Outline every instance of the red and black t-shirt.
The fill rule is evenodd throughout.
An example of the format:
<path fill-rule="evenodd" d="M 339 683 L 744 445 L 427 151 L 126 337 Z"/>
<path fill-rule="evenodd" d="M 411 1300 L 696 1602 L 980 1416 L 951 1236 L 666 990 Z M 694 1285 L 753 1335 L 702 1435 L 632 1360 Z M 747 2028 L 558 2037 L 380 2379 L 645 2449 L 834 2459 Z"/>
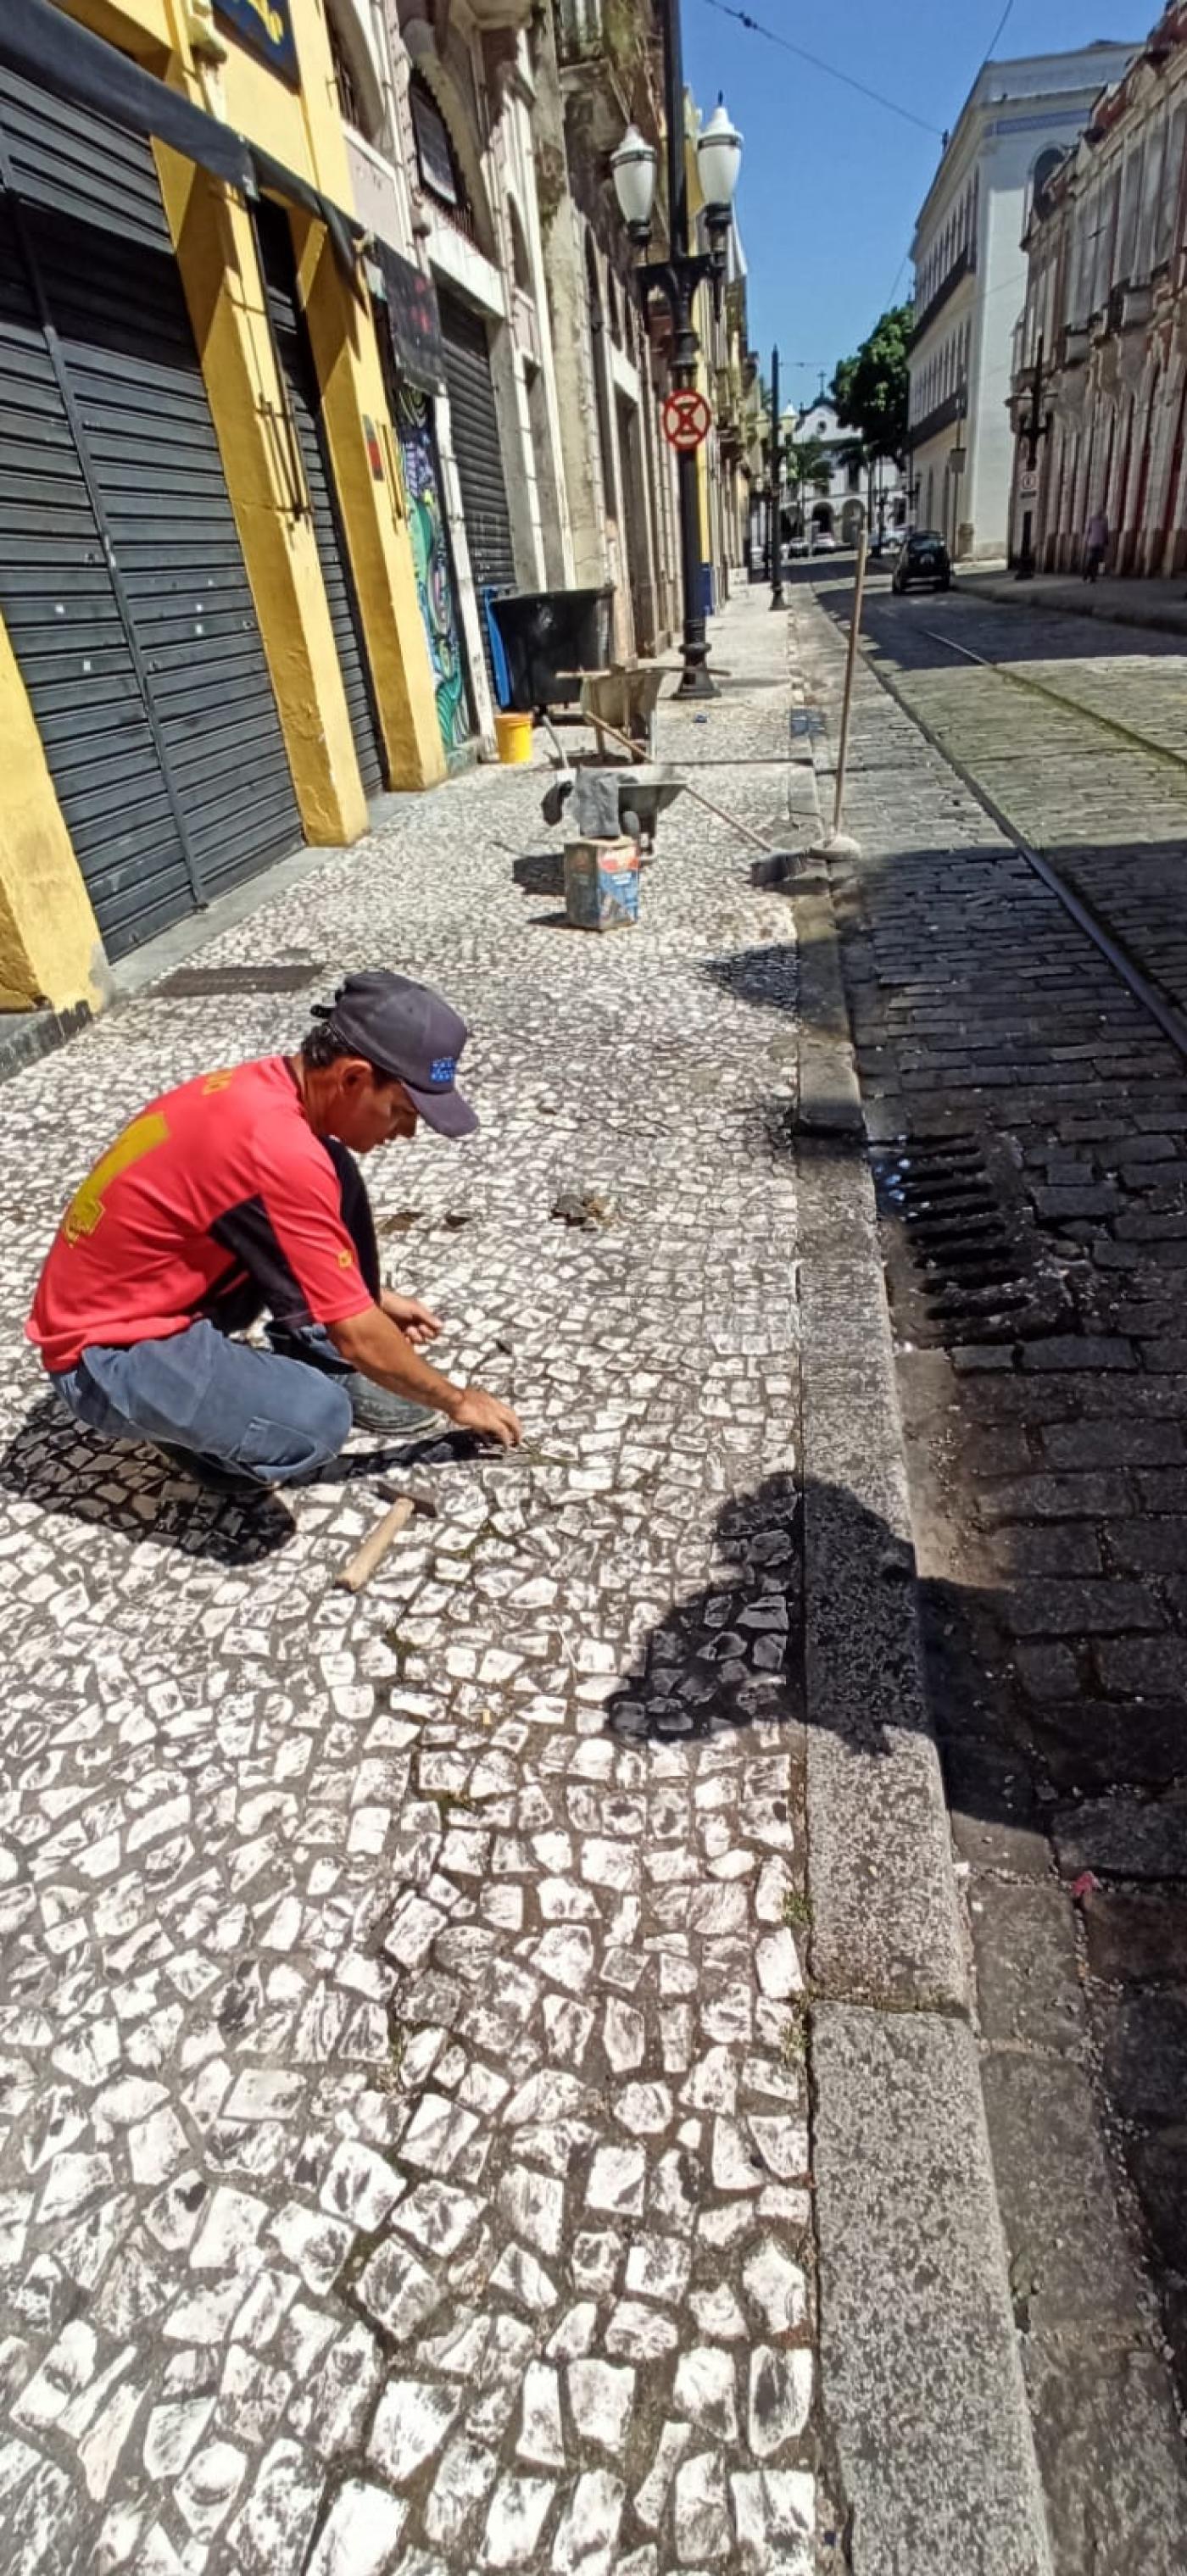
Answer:
<path fill-rule="evenodd" d="M 372 1301 L 353 1241 L 342 1220 L 339 1178 L 329 1153 L 308 1125 L 291 1069 L 283 1057 L 272 1057 L 199 1077 L 152 1102 L 124 1131 L 77 1190 L 42 1273 L 27 1331 L 53 1374 L 73 1369 L 87 1346 L 124 1346 L 181 1332 L 236 1280 L 252 1280 L 278 1322 L 334 1324 L 364 1312 Z"/>

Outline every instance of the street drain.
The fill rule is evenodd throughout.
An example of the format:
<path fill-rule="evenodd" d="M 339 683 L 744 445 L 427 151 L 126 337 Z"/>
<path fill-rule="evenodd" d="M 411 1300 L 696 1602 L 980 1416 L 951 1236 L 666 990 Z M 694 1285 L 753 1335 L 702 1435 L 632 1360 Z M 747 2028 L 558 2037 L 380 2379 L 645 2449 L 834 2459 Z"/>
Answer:
<path fill-rule="evenodd" d="M 276 963 L 253 966 L 228 964 L 208 967 L 190 967 L 179 969 L 157 987 L 158 994 L 167 998 L 194 998 L 247 995 L 278 995 L 297 992 L 323 977 L 326 970 L 320 961 L 308 960 L 297 963 Z"/>
<path fill-rule="evenodd" d="M 1020 1194 L 991 1170 L 976 1135 L 955 1130 L 930 1138 L 903 1137 L 873 1153 L 874 1177 L 881 1219 L 896 1219 L 895 1236 L 908 1259 L 890 1264 L 896 1324 L 915 1345 L 950 1347 L 968 1343 L 1022 1339 L 1050 1330 L 1066 1304 L 1062 1281 L 1040 1256 Z"/>

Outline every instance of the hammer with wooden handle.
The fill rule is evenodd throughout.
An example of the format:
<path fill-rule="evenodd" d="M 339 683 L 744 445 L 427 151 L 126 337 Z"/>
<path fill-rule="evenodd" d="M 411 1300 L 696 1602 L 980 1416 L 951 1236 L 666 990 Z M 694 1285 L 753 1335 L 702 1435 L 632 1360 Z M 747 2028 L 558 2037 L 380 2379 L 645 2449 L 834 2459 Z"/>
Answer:
<path fill-rule="evenodd" d="M 437 1499 L 430 1489 L 421 1484 L 406 1488 L 335 1578 L 334 1588 L 356 1593 L 362 1589 L 388 1552 L 395 1539 L 418 1511 L 431 1518 L 438 1515 Z"/>

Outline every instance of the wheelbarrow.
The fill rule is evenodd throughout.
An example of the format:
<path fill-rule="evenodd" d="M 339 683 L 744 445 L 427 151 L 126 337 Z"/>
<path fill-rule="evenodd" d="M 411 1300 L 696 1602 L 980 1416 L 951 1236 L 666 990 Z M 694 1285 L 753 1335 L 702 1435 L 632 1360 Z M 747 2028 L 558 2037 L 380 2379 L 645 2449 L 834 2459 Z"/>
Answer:
<path fill-rule="evenodd" d="M 631 838 L 649 851 L 653 851 L 660 816 L 681 792 L 685 781 L 671 768 L 657 763 L 607 766 L 584 764 L 573 770 L 563 763 L 543 797 L 542 816 L 553 827 L 565 821 L 581 839 Z"/>
<path fill-rule="evenodd" d="M 649 762 L 655 758 L 655 715 L 663 679 L 681 666 L 652 658 L 622 663 L 609 663 L 602 669 L 558 673 L 558 678 L 567 682 L 580 681 L 580 713 L 594 728 L 599 760 L 607 760 L 606 729 L 628 739 Z"/>

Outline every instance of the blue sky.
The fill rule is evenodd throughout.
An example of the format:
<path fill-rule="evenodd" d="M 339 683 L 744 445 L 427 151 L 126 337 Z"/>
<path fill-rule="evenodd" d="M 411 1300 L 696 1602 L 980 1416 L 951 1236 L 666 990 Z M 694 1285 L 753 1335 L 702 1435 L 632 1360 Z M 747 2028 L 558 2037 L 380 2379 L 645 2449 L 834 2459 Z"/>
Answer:
<path fill-rule="evenodd" d="M 767 370 L 772 342 L 779 341 L 785 397 L 806 401 L 817 390 L 818 374 L 856 346 L 888 301 L 910 241 L 913 219 L 935 172 L 942 130 L 953 125 L 1002 14 L 1004 0 L 807 0 L 738 0 L 755 18 L 904 106 L 936 131 L 922 131 L 719 13 L 709 0 L 681 0 L 686 78 L 706 112 L 721 90 L 746 140 L 738 210 L 748 263 L 751 337 Z M 1158 17 L 1159 0 L 1014 0 L 995 58 L 1078 47 L 1099 38 L 1138 40 Z M 909 271 L 903 265 L 897 291 L 904 292 Z"/>

